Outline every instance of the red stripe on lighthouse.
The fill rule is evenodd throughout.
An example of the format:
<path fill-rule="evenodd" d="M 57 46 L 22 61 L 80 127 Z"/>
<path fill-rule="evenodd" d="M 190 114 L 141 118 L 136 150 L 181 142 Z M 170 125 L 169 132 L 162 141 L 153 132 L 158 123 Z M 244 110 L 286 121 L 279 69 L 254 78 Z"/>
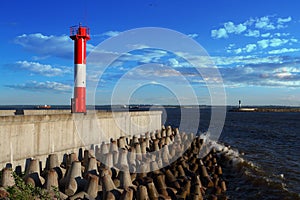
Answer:
<path fill-rule="evenodd" d="M 84 87 L 75 87 L 74 90 L 75 104 L 75 112 L 86 112 L 86 88 Z"/>
<path fill-rule="evenodd" d="M 75 53 L 74 64 L 81 64 L 86 63 L 86 40 L 83 38 L 79 38 L 79 39 L 75 41 L 75 50 L 76 48 L 75 52 L 76 50 L 78 51 L 76 52 Z"/>

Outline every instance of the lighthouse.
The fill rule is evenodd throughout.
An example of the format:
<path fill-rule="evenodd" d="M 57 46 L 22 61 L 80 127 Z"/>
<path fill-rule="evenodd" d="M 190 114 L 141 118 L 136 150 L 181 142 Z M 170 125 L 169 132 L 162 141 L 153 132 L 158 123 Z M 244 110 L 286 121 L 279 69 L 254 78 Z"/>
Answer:
<path fill-rule="evenodd" d="M 74 26 L 70 27 L 70 38 L 75 41 L 74 42 L 74 95 L 72 99 L 71 100 L 71 109 L 72 113 L 86 113 L 86 43 L 90 38 L 89 32 L 89 28 L 84 26 L 78 25 L 80 26 Z"/>

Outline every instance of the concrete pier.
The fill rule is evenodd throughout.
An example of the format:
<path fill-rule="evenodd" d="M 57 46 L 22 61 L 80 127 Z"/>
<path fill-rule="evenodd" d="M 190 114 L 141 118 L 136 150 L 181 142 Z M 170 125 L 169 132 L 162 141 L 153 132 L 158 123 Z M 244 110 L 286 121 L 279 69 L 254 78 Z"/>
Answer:
<path fill-rule="evenodd" d="M 96 111 L 85 114 L 71 114 L 70 111 L 62 110 L 24 110 L 24 115 L 14 115 L 15 110 L 8 111 L 0 110 L 0 166 L 4 168 L 7 163 L 11 163 L 14 166 L 25 166 L 24 159 L 33 157 L 45 163 L 47 156 L 52 153 L 56 153 L 60 159 L 66 153 L 77 152 L 81 147 L 89 148 L 94 145 L 100 144 L 103 142 L 108 142 L 112 138 L 118 138 L 122 136 L 137 135 L 155 131 L 161 129 L 161 111 L 147 111 L 125 112 L 116 112 Z"/>

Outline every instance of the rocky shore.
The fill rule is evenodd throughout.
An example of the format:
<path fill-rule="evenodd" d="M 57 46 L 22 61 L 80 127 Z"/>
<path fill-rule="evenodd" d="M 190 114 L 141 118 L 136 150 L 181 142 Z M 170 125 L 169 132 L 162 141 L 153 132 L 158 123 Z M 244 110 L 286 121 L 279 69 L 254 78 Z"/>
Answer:
<path fill-rule="evenodd" d="M 139 200 L 154 199 L 170 199 L 195 200 L 210 199 L 214 200 L 221 199 L 228 199 L 226 192 L 226 187 L 227 181 L 223 179 L 222 169 L 218 152 L 213 147 L 204 158 L 200 158 L 199 154 L 203 147 L 203 139 L 193 134 L 179 133 L 179 129 L 172 129 L 169 125 L 166 129 L 163 125 L 161 130 L 156 132 L 146 133 L 140 136 L 125 136 L 115 139 L 111 139 L 110 143 L 103 143 L 90 150 L 82 150 L 77 153 L 66 154 L 60 163 L 57 154 L 50 154 L 43 169 L 40 161 L 34 158 L 30 159 L 24 171 L 18 167 L 13 170 L 8 163 L 6 168 L 2 169 L 0 187 L 0 199 L 68 199 L 72 200 L 77 199 L 124 199 L 128 200 L 135 199 Z M 28 197 L 22 196 L 23 190 L 29 189 L 33 190 L 26 193 Z"/>

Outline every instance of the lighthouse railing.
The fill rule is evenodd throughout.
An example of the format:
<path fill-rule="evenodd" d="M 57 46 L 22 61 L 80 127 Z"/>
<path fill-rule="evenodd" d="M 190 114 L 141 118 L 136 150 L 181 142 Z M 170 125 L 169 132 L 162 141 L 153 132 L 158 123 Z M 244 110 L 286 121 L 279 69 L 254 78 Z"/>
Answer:
<path fill-rule="evenodd" d="M 71 26 L 70 29 L 70 36 L 79 35 L 80 35 L 82 34 L 78 32 L 79 28 L 84 28 L 85 30 L 85 34 L 88 35 L 90 34 L 90 31 L 88 27 L 87 26 L 75 25 L 76 26 Z"/>

